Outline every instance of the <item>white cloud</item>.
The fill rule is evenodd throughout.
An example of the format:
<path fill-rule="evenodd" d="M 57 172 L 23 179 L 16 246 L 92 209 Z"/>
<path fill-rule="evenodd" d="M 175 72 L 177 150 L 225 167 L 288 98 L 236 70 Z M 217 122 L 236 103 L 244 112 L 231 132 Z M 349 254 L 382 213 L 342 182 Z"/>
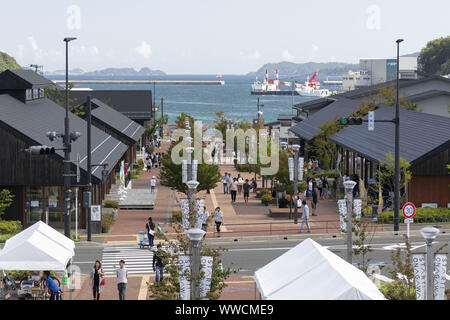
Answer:
<path fill-rule="evenodd" d="M 284 50 L 282 53 L 282 57 L 284 61 L 288 61 L 292 62 L 294 58 L 292 54 L 287 50 Z"/>
<path fill-rule="evenodd" d="M 257 50 L 256 50 L 252 53 L 248 53 L 240 52 L 239 56 L 240 56 L 241 59 L 246 60 L 257 60 L 261 58 L 261 55 L 259 51 Z"/>
<path fill-rule="evenodd" d="M 312 44 L 311 46 L 313 51 L 315 52 L 319 51 L 319 47 L 315 44 Z"/>
<path fill-rule="evenodd" d="M 44 50 L 40 49 L 35 38 L 33 36 L 29 36 L 27 39 L 32 50 L 34 59 L 39 60 L 41 60 L 43 57 L 49 55 Z"/>
<path fill-rule="evenodd" d="M 146 59 L 150 58 L 150 57 L 152 53 L 151 47 L 144 39 L 139 46 L 135 48 L 135 51 L 140 55 Z"/>
<path fill-rule="evenodd" d="M 17 47 L 17 58 L 21 61 L 23 59 L 24 55 L 24 45 L 22 44 L 18 44 Z"/>

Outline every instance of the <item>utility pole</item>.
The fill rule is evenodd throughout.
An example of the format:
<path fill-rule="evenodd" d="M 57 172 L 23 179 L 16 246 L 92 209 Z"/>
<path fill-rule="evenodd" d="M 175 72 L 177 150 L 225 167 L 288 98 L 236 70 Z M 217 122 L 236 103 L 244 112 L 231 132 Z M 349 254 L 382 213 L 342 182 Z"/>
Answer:
<path fill-rule="evenodd" d="M 399 132 L 400 121 L 399 110 L 399 46 L 403 39 L 396 40 L 397 46 L 397 68 L 396 91 L 396 98 L 395 117 L 394 121 L 395 125 L 395 174 L 394 172 L 395 177 L 394 196 L 394 231 L 399 231 L 399 214 L 400 206 L 399 202 L 400 194 L 400 168 Z"/>
<path fill-rule="evenodd" d="M 92 96 L 88 95 L 87 100 L 87 186 L 86 191 L 89 191 L 86 195 L 90 198 L 89 201 L 89 205 L 87 209 L 87 241 L 91 241 L 91 236 L 92 232 L 91 227 L 91 205 L 92 193 L 91 185 L 92 187 L 91 178 L 92 167 L 91 164 L 91 97 Z"/>
<path fill-rule="evenodd" d="M 68 46 L 69 42 L 77 38 L 71 38 L 67 37 L 69 38 L 64 38 L 64 42 L 66 42 L 66 78 L 65 85 L 66 83 L 65 92 L 65 119 L 64 144 L 64 175 L 63 173 L 64 181 L 64 232 L 66 237 L 71 238 L 71 234 L 70 203 L 70 196 L 71 192 L 70 188 L 71 180 L 70 168 L 71 164 L 70 160 L 71 146 L 71 142 L 72 138 L 70 134 L 68 105 L 69 103 L 69 95 L 68 72 Z"/>
<path fill-rule="evenodd" d="M 259 121 L 261 113 L 260 108 L 261 107 L 265 106 L 264 105 L 260 103 L 260 99 L 258 96 L 257 101 L 257 112 L 258 126 L 259 129 Z"/>
<path fill-rule="evenodd" d="M 293 170 L 294 174 L 294 200 L 295 198 L 294 207 L 294 224 L 298 224 L 298 207 L 297 203 L 298 199 L 298 180 L 299 174 L 298 169 L 299 171 L 299 164 L 298 166 L 299 161 L 299 157 L 300 145 L 296 144 L 295 143 L 292 147 L 292 148 L 294 152 L 294 166 Z"/>

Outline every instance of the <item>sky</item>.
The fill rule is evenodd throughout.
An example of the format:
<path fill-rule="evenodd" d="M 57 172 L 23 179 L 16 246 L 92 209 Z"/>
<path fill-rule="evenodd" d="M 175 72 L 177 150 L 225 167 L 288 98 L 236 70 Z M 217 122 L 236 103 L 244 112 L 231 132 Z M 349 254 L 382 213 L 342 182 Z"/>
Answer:
<path fill-rule="evenodd" d="M 256 70 L 265 63 L 287 61 L 298 63 L 311 62 L 343 62 L 358 63 L 359 58 L 376 58 L 393 57 L 396 53 L 395 39 L 401 38 L 405 40 L 401 45 L 401 53 L 418 52 L 431 39 L 450 35 L 450 0 L 419 1 L 415 0 L 328 0 L 314 1 L 292 0 L 157 0 L 78 0 L 41 0 L 37 1 L 16 0 L 2 3 L 0 10 L 0 51 L 4 51 L 15 57 L 21 65 L 40 64 L 48 71 L 65 69 L 64 37 L 73 36 L 79 38 L 70 44 L 70 69 L 77 68 L 89 71 L 112 67 L 125 67 L 158 69 L 170 74 L 244 74 Z"/>

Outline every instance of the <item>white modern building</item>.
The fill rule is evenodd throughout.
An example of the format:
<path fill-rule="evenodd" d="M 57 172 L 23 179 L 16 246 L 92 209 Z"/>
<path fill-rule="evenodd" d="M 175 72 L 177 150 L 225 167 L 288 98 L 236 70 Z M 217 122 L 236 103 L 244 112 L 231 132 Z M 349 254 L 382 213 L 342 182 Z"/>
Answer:
<path fill-rule="evenodd" d="M 370 86 L 396 79 L 397 61 L 395 58 L 391 59 L 385 58 L 380 59 L 376 58 L 363 58 L 359 60 L 360 70 L 355 72 L 350 71 L 342 77 L 342 89 L 345 91 L 353 90 L 358 88 Z M 399 75 L 401 79 L 417 79 L 417 57 L 400 57 Z"/>

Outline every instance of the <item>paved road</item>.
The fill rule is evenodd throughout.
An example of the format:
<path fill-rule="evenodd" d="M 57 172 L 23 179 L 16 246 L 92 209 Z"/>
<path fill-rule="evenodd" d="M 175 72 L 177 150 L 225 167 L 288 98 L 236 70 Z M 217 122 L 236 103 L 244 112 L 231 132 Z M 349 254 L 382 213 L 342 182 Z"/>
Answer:
<path fill-rule="evenodd" d="M 230 266 L 240 269 L 239 275 L 253 275 L 256 270 L 273 260 L 302 241 L 301 239 L 290 240 L 267 240 L 258 241 L 240 240 L 236 242 L 226 239 L 222 243 L 216 242 L 209 246 L 216 247 L 220 246 L 229 249 L 223 255 L 224 266 Z M 373 239 L 371 245 L 374 250 L 370 255 L 372 259 L 370 263 L 374 265 L 390 266 L 390 252 L 400 244 L 404 242 L 402 237 L 398 236 L 387 236 L 385 237 L 378 237 Z M 105 248 L 100 245 L 94 247 L 90 246 L 77 246 L 74 264 L 79 265 L 83 274 L 89 273 L 94 261 L 97 259 L 101 260 L 104 252 L 112 251 L 111 246 Z M 346 245 L 345 240 L 341 239 L 320 238 L 315 240 L 332 251 L 345 259 L 346 255 Z M 425 247 L 423 239 L 419 236 L 412 236 L 411 239 L 413 247 L 413 252 L 425 252 Z M 130 252 L 138 256 L 143 255 L 136 250 L 128 251 L 131 249 L 129 244 L 125 245 L 116 244 L 113 251 Z M 440 234 L 433 247 L 436 249 L 446 242 L 450 242 L 450 234 Z M 450 253 L 450 246 L 446 246 L 442 252 Z M 383 275 L 388 275 L 386 268 L 382 270 Z M 140 249 L 144 251 L 148 254 L 148 249 Z M 145 268 L 140 262 L 140 268 Z M 143 262 L 152 263 L 147 260 Z M 149 258 L 145 256 L 144 260 Z"/>

